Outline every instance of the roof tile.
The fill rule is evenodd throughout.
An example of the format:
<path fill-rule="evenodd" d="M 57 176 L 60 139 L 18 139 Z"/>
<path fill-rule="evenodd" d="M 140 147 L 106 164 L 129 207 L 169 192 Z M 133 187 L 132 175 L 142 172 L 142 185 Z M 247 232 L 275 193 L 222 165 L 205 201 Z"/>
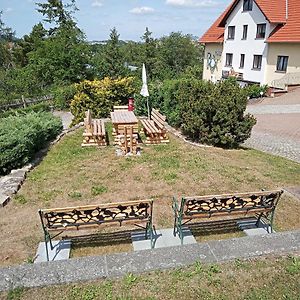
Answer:
<path fill-rule="evenodd" d="M 288 0 L 288 18 L 286 19 L 286 0 L 272 0 L 271 4 L 269 0 L 254 0 L 260 8 L 263 13 L 269 21 L 271 23 L 279 24 L 267 40 L 269 42 L 300 42 L 300 0 Z M 200 39 L 200 42 L 205 43 L 219 43 L 223 42 L 224 38 L 224 23 L 227 18 L 237 4 L 239 0 L 234 0 L 226 9 L 221 15 L 206 32 Z"/>

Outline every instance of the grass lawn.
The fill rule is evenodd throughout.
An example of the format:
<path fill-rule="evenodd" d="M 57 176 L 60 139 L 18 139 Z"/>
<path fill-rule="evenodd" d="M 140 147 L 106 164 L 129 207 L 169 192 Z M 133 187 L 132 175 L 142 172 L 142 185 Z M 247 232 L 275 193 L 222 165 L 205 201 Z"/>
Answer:
<path fill-rule="evenodd" d="M 37 211 L 41 208 L 59 207 L 97 203 L 123 201 L 135 199 L 155 198 L 154 213 L 154 223 L 157 228 L 163 228 L 172 227 L 173 221 L 171 206 L 172 196 L 213 194 L 231 192 L 245 192 L 299 185 L 300 179 L 300 164 L 254 150 L 227 150 L 211 147 L 197 147 L 187 144 L 171 135 L 169 145 L 143 146 L 142 155 L 138 157 L 115 157 L 115 147 L 111 146 L 99 148 L 81 148 L 82 130 L 78 130 L 62 139 L 57 145 L 53 146 L 38 167 L 28 174 L 28 177 L 17 196 L 4 208 L 0 210 L 0 266 L 32 261 L 36 251 L 38 243 L 44 239 Z M 285 194 L 279 204 L 275 218 L 275 230 L 287 230 L 299 228 L 300 210 L 300 201 Z M 95 246 L 90 252 L 86 249 L 73 251 L 73 256 L 95 254 Z M 130 244 L 123 247 L 112 251 L 127 251 L 131 249 Z"/>
<path fill-rule="evenodd" d="M 139 275 L 128 274 L 121 279 L 111 280 L 103 280 L 91 283 L 86 283 L 58 286 L 54 286 L 36 289 L 17 289 L 2 294 L 3 298 L 12 300 L 23 299 L 63 299 L 67 300 L 122 299 L 126 300 L 133 299 L 158 299 L 162 300 L 167 299 L 224 299 L 269 300 L 284 299 L 295 300 L 299 299 L 300 291 L 300 257 L 276 258 L 270 257 L 254 260 L 244 261 L 238 260 L 228 263 L 207 265 L 196 262 L 193 266 L 166 271 L 156 272 Z"/>

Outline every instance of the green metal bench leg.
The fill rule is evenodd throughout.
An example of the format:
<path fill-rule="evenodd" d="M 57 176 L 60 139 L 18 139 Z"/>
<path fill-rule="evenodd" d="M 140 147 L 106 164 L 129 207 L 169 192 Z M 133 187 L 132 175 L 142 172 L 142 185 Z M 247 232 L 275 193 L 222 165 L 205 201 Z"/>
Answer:
<path fill-rule="evenodd" d="M 273 233 L 273 229 L 274 215 L 275 211 L 272 211 L 270 219 L 270 232 L 268 233 Z"/>

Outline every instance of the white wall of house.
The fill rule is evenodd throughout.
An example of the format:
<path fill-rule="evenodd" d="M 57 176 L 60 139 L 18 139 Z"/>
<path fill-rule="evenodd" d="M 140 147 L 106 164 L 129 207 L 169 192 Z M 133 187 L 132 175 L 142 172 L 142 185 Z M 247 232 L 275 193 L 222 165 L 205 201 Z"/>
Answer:
<path fill-rule="evenodd" d="M 223 66 L 223 70 L 230 70 L 231 68 L 225 66 L 226 60 L 226 53 L 233 53 L 233 60 L 232 67 L 235 72 L 243 73 L 243 80 L 257 82 L 263 84 L 264 82 L 268 51 L 268 45 L 266 41 L 270 33 L 274 29 L 274 25 L 270 24 L 264 15 L 254 1 L 252 11 L 243 11 L 243 0 L 240 0 L 234 10 L 229 16 L 225 27 L 224 44 L 222 58 Z M 261 24 L 266 23 L 266 34 L 264 39 L 256 39 L 257 28 L 257 24 Z M 262 64 L 260 70 L 253 70 L 253 61 L 254 55 L 262 55 Z M 228 35 L 228 26 L 235 26 L 235 36 L 233 40 L 227 39 Z M 243 40 L 242 38 L 243 34 L 243 25 L 248 25 L 247 39 Z M 240 60 L 241 54 L 245 54 L 244 68 L 240 68 Z"/>
<path fill-rule="evenodd" d="M 205 50 L 203 66 L 203 79 L 205 80 L 209 80 L 213 82 L 215 82 L 221 79 L 222 75 L 222 62 L 221 57 L 222 59 L 223 44 L 221 43 L 207 43 L 205 46 Z"/>

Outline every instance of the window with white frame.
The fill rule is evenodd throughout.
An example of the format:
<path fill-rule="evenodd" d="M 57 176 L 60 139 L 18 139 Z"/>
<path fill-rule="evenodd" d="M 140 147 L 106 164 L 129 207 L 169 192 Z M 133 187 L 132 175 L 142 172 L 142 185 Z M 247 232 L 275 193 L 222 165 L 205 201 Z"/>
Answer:
<path fill-rule="evenodd" d="M 233 58 L 233 54 L 231 53 L 226 53 L 226 57 L 225 66 L 228 67 L 232 67 Z"/>
<path fill-rule="evenodd" d="M 276 71 L 282 72 L 286 72 L 287 70 L 288 62 L 288 58 L 290 57 L 286 56 L 278 56 L 277 60 L 277 64 Z"/>
<path fill-rule="evenodd" d="M 261 69 L 262 61 L 262 55 L 254 55 L 253 62 L 253 69 L 255 70 L 259 70 Z"/>

